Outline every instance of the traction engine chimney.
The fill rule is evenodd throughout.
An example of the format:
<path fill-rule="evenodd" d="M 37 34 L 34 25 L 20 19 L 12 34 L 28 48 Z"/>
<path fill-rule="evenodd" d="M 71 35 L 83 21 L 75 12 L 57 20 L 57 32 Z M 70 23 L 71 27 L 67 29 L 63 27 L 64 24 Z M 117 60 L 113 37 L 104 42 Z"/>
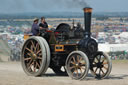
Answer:
<path fill-rule="evenodd" d="M 91 20 L 92 12 L 92 8 L 85 8 L 83 9 L 84 11 L 84 18 L 85 30 L 85 35 L 84 33 L 85 37 L 85 38 L 89 38 L 91 35 Z"/>

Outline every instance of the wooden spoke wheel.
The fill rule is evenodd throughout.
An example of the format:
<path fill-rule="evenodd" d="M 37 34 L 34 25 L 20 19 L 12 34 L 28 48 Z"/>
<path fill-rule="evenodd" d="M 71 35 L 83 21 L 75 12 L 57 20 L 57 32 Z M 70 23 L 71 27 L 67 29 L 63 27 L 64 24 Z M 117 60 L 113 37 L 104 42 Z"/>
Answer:
<path fill-rule="evenodd" d="M 90 68 L 92 75 L 99 79 L 105 78 L 109 76 L 110 73 L 112 68 L 112 64 L 111 60 L 108 55 L 102 52 L 98 52 L 94 59 L 94 60 L 91 66 L 90 67 Z"/>
<path fill-rule="evenodd" d="M 61 76 L 67 76 L 67 74 L 66 70 L 64 66 L 54 66 L 51 68 L 55 73 L 56 75 Z"/>
<path fill-rule="evenodd" d="M 88 58 L 85 53 L 84 53 L 80 51 L 75 51 L 71 53 L 70 53 L 66 61 L 66 68 L 68 75 L 72 78 L 77 80 L 80 79 L 80 80 L 85 78 L 88 73 L 89 67 L 89 62 Z"/>
<path fill-rule="evenodd" d="M 26 41 L 23 46 L 22 50 L 21 61 L 23 69 L 27 75 L 34 76 L 39 76 L 45 72 L 47 68 L 46 66 L 48 66 L 47 63 L 47 53 L 46 46 L 44 44 L 43 39 L 42 41 L 41 37 L 34 37 L 36 36 L 32 37 L 27 40 Z"/>

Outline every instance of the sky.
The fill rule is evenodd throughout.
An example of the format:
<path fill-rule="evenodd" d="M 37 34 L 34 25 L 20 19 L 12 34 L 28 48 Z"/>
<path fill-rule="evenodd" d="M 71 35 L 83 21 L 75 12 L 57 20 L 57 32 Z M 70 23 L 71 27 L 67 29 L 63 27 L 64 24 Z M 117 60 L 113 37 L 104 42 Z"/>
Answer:
<path fill-rule="evenodd" d="M 5 13 L 24 13 L 29 12 L 27 13 L 31 12 L 35 13 L 40 12 L 70 12 L 68 11 L 75 12 L 81 12 L 81 9 L 84 7 L 89 6 L 93 8 L 94 10 L 94 12 L 128 12 L 128 0 L 0 0 L 1 4 L 0 2 L 0 14 Z"/>

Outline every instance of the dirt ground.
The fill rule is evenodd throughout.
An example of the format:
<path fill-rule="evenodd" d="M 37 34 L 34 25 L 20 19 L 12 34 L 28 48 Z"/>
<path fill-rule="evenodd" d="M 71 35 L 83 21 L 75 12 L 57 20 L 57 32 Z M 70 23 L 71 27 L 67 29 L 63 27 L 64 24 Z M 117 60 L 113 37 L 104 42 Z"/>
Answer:
<path fill-rule="evenodd" d="M 45 73 L 47 74 L 40 77 L 37 77 L 27 76 L 22 69 L 20 62 L 0 62 L 0 85 L 128 85 L 128 63 L 127 63 L 128 61 L 125 61 L 125 63 L 118 62 L 114 62 L 112 71 L 109 78 L 108 79 L 98 80 L 91 76 L 90 73 L 88 75 L 86 79 L 82 81 L 77 80 L 73 80 L 67 76 L 57 76 L 53 73 L 51 69 L 48 69 L 47 73 Z"/>

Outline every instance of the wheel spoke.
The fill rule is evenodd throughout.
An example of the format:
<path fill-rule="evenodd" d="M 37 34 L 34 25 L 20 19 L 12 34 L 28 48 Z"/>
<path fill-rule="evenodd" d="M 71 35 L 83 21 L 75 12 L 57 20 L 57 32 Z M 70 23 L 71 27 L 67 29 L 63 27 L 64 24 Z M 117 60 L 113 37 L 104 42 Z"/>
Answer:
<path fill-rule="evenodd" d="M 76 69 L 76 72 L 78 78 L 79 72 L 78 74 L 78 69 Z"/>
<path fill-rule="evenodd" d="M 33 53 L 33 51 L 28 48 L 26 48 L 29 52 Z"/>
<path fill-rule="evenodd" d="M 72 75 L 73 75 L 75 71 L 74 69 L 72 73 L 71 71 Z"/>
<path fill-rule="evenodd" d="M 38 62 L 36 62 L 37 65 L 40 69 L 40 64 L 39 66 Z"/>
<path fill-rule="evenodd" d="M 31 66 L 30 65 L 32 62 L 32 58 L 27 65 L 27 66 Z"/>
<path fill-rule="evenodd" d="M 31 44 L 30 48 L 33 53 L 33 48 Z"/>
<path fill-rule="evenodd" d="M 104 76 L 104 74 L 105 74 L 102 68 L 100 68 L 100 69 Z"/>
<path fill-rule="evenodd" d="M 82 61 L 82 57 L 81 56 L 78 63 L 80 63 Z"/>
<path fill-rule="evenodd" d="M 36 72 L 37 64 L 38 63 L 34 62 L 34 72 Z"/>
<path fill-rule="evenodd" d="M 34 53 L 36 50 L 36 48 L 33 41 L 31 39 L 32 46 L 34 49 Z"/>
<path fill-rule="evenodd" d="M 77 54 L 77 61 L 79 64 L 79 56 Z"/>
<path fill-rule="evenodd" d="M 42 56 L 42 53 L 37 54 L 40 56 Z"/>
<path fill-rule="evenodd" d="M 31 69 L 31 67 L 34 63 L 33 61 L 32 64 L 29 65 L 28 69 Z"/>
<path fill-rule="evenodd" d="M 39 51 L 38 50 L 36 54 L 37 54 L 41 52 L 41 48 Z"/>
<path fill-rule="evenodd" d="M 98 69 L 97 67 L 94 72 L 96 73 Z"/>
<path fill-rule="evenodd" d="M 29 60 L 33 60 L 30 58 L 24 58 L 25 61 Z"/>
<path fill-rule="evenodd" d="M 26 54 L 29 55 L 30 57 L 33 56 L 29 53 Z"/>
<path fill-rule="evenodd" d="M 81 62 L 81 65 L 85 65 L 86 63 L 85 62 Z"/>
<path fill-rule="evenodd" d="M 99 63 L 99 60 L 97 56 L 96 58 Z"/>
<path fill-rule="evenodd" d="M 100 56 L 99 59 L 97 55 L 96 57 L 97 61 L 100 62 L 101 56 L 102 55 L 98 55 Z"/>
<path fill-rule="evenodd" d="M 108 68 L 104 66 L 102 67 L 107 70 L 108 70 Z"/>
<path fill-rule="evenodd" d="M 82 73 L 82 68 L 80 67 L 81 75 Z"/>
<path fill-rule="evenodd" d="M 101 75 L 101 70 L 99 68 L 99 78 Z"/>
<path fill-rule="evenodd" d="M 104 57 L 102 62 L 104 62 L 106 58 Z"/>
<path fill-rule="evenodd" d="M 36 47 L 36 51 L 40 50 L 39 49 L 39 44 L 37 42 Z"/>
<path fill-rule="evenodd" d="M 108 62 L 104 62 L 103 64 L 106 65 L 104 64 L 108 64 Z"/>
<path fill-rule="evenodd" d="M 76 63 L 72 61 L 71 60 L 71 64 L 75 65 Z"/>
<path fill-rule="evenodd" d="M 95 61 L 93 63 L 97 64 Z"/>
<path fill-rule="evenodd" d="M 69 68 L 71 69 L 76 68 L 74 67 L 76 66 L 72 66 L 72 67 Z"/>
<path fill-rule="evenodd" d="M 42 58 L 42 53 L 38 53 L 40 54 L 37 54 L 37 58 L 38 57 Z"/>
<path fill-rule="evenodd" d="M 39 61 L 40 66 L 42 62 L 43 61 Z"/>
<path fill-rule="evenodd" d="M 42 58 L 41 57 L 37 57 L 37 59 L 42 60 Z"/>
<path fill-rule="evenodd" d="M 76 65 L 76 61 L 74 57 L 73 56 L 73 60 L 75 63 Z"/>

